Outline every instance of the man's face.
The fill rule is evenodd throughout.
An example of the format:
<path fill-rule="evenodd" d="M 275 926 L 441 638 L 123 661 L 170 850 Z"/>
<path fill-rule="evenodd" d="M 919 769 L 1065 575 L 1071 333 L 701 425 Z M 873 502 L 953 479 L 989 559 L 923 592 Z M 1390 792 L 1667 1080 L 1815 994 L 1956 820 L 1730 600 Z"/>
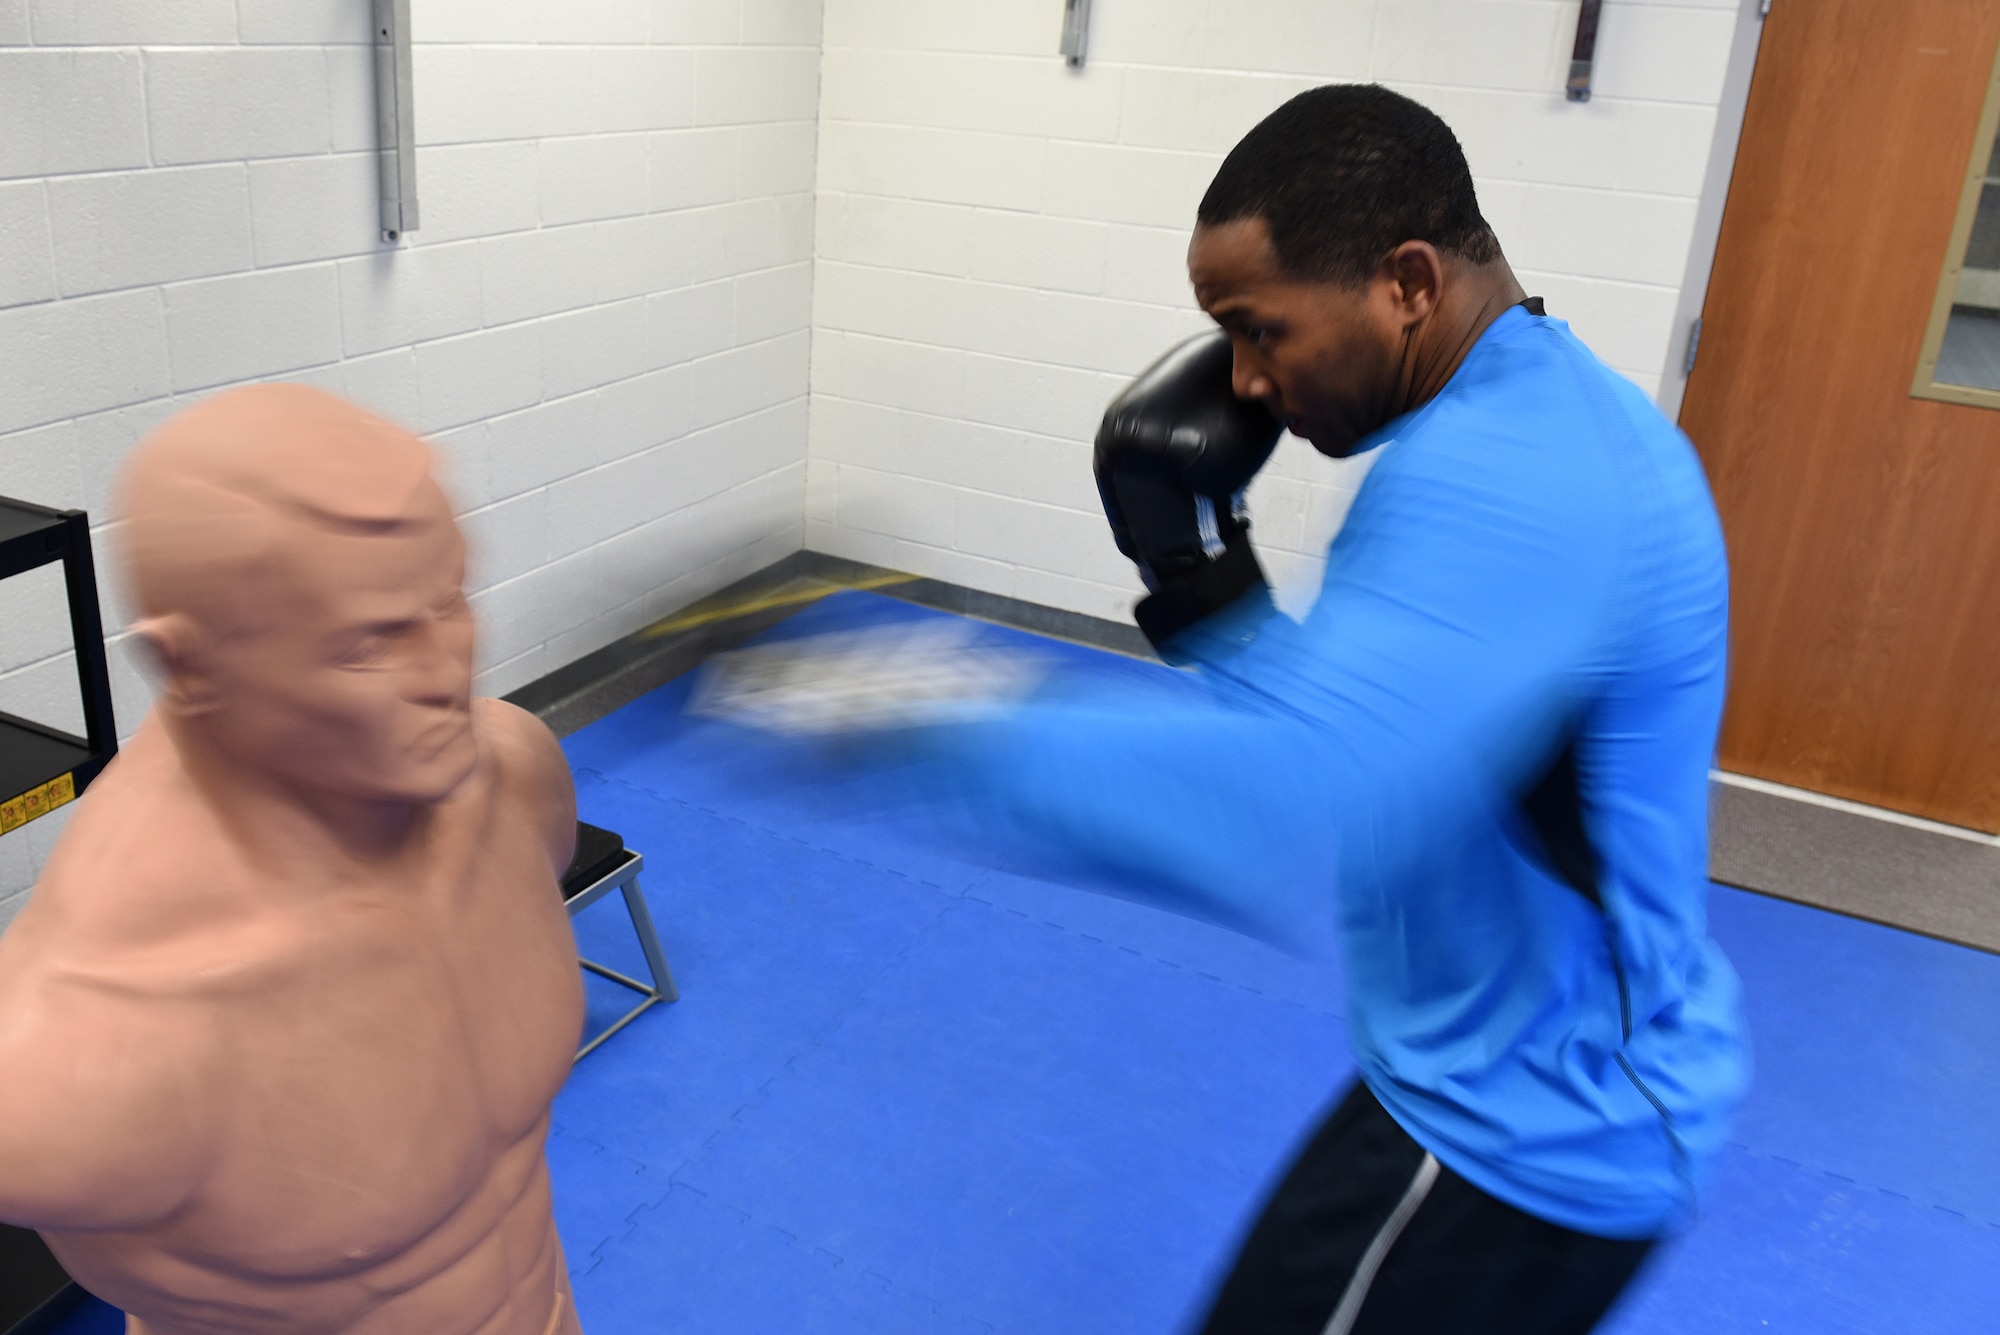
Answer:
<path fill-rule="evenodd" d="M 440 492 L 427 501 L 422 521 L 386 535 L 338 535 L 297 523 L 288 525 L 288 569 L 271 584 L 288 591 L 290 605 L 274 609 L 263 628 L 216 644 L 210 659 L 215 703 L 200 724 L 232 759 L 303 788 L 352 800 L 434 802 L 448 795 L 470 772 L 476 757 L 470 714 L 473 626 L 461 587 L 466 559 L 463 542 Z"/>
<path fill-rule="evenodd" d="M 1333 458 L 1349 455 L 1361 439 L 1392 419 L 1408 322 L 1397 302 L 1400 285 L 1385 277 L 1357 287 L 1285 275 L 1263 219 L 1254 217 L 1196 229 L 1188 253 L 1189 272 L 1199 304 L 1230 336 L 1234 351 L 1234 390 L 1240 397 L 1261 399 L 1291 432 Z"/>

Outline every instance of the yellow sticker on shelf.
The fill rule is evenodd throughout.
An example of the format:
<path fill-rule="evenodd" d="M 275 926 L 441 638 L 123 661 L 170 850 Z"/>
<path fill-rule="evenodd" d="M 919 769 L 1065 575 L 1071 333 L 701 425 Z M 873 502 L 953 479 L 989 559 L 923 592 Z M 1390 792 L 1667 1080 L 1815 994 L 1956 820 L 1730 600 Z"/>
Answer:
<path fill-rule="evenodd" d="M 74 800 L 76 795 L 73 774 L 67 773 L 0 804 L 0 835 L 8 832 Z"/>

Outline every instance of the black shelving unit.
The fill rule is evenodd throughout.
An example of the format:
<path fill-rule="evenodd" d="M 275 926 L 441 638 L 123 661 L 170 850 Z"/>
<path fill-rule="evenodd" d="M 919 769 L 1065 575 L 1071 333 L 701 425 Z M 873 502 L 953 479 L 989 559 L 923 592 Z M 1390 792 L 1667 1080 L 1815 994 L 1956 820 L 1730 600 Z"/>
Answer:
<path fill-rule="evenodd" d="M 60 561 L 63 566 L 86 734 L 83 738 L 0 710 L 0 833 L 6 832 L 79 796 L 116 752 L 116 731 L 87 514 L 77 510 L 60 511 L 0 496 L 0 580 Z"/>
<path fill-rule="evenodd" d="M 56 562 L 62 562 L 86 732 L 83 738 L 0 710 L 0 835 L 53 810 L 80 795 L 116 752 L 117 740 L 87 515 L 80 510 L 60 511 L 0 496 L 0 580 Z M 35 1233 L 0 1224 L 0 1335 L 27 1335 L 47 1328 L 84 1297 Z"/>

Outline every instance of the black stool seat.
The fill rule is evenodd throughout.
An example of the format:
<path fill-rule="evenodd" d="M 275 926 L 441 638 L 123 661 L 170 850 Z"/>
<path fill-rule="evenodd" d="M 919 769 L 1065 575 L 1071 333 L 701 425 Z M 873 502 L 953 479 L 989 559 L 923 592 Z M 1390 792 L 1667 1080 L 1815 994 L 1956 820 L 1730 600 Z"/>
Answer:
<path fill-rule="evenodd" d="M 618 834 L 584 822 L 578 821 L 575 854 L 559 882 L 566 903 L 587 890 L 612 871 L 629 856 L 622 839 Z"/>

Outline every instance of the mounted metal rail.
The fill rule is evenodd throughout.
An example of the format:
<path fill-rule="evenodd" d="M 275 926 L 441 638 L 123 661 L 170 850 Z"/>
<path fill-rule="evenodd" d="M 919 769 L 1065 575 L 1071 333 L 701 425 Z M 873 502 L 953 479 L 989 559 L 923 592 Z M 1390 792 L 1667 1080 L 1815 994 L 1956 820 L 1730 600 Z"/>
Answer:
<path fill-rule="evenodd" d="M 376 92 L 380 186 L 380 217 L 383 240 L 393 242 L 418 227 L 418 214 L 410 28 L 410 0 L 373 0 Z"/>

